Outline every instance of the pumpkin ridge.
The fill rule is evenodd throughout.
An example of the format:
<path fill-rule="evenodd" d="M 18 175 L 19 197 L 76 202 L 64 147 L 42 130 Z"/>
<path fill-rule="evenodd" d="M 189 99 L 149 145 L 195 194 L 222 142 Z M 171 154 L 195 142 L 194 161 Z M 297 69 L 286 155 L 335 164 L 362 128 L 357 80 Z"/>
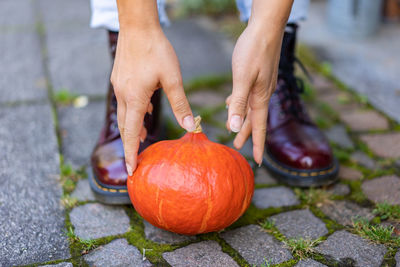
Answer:
<path fill-rule="evenodd" d="M 246 182 L 246 177 L 241 165 L 237 157 L 237 154 L 235 153 L 239 153 L 240 156 L 242 156 L 239 152 L 228 147 L 223 146 L 223 147 L 228 153 L 232 158 L 235 163 L 237 163 L 238 166 L 240 171 L 243 183 L 245 187 L 245 191 L 244 198 L 242 202 L 241 212 L 238 218 L 241 216 L 246 208 L 247 204 L 248 192 L 248 186 Z"/>
<path fill-rule="evenodd" d="M 170 154 L 168 153 L 170 157 L 169 158 L 174 162 L 178 154 L 178 152 L 181 147 L 180 142 L 175 142 L 168 148 L 169 152 L 173 152 Z M 162 206 L 163 200 L 161 200 L 159 205 L 159 214 L 161 218 L 162 218 Z M 169 228 L 169 227 L 163 219 L 162 220 L 162 224 L 160 225 L 164 225 L 168 230 Z M 169 167 L 168 170 L 165 176 L 165 177 L 169 177 L 171 170 Z M 177 146 L 176 153 L 175 151 L 174 153 L 176 145 Z M 159 186 L 158 188 L 160 188 Z"/>
<path fill-rule="evenodd" d="M 207 164 L 206 170 L 204 170 L 201 176 L 202 177 L 206 177 L 206 179 L 204 179 L 208 184 L 207 189 L 208 187 L 207 199 L 206 203 L 207 205 L 207 209 L 205 213 L 202 217 L 203 217 L 200 227 L 198 231 L 199 233 L 204 232 L 204 231 L 207 227 L 208 221 L 211 215 L 212 209 L 213 207 L 211 199 L 212 195 L 212 191 L 211 184 L 210 182 L 208 172 L 209 174 L 209 167 Z M 199 148 L 200 152 L 205 154 L 208 159 L 210 157 L 209 152 L 206 146 L 206 144 L 210 143 L 209 139 L 204 140 L 200 139 L 202 141 L 197 143 L 197 145 Z M 200 128 L 200 132 L 198 133 L 202 133 L 201 130 L 201 126 L 199 126 Z"/>

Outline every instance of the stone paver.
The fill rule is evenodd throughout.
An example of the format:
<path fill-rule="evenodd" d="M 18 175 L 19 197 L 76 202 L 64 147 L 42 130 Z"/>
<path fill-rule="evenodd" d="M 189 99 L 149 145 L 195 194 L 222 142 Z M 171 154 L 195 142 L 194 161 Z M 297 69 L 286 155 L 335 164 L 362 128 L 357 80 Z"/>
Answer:
<path fill-rule="evenodd" d="M 362 189 L 365 194 L 367 198 L 374 202 L 379 203 L 387 202 L 393 205 L 400 205 L 400 178 L 396 176 L 382 176 L 384 177 L 376 178 L 372 180 L 365 181 L 362 185 Z"/>
<path fill-rule="evenodd" d="M 356 151 L 351 155 L 351 159 L 352 161 L 361 165 L 367 168 L 371 169 L 375 169 L 377 166 L 376 162 L 367 155 L 364 153 L 360 151 Z"/>
<path fill-rule="evenodd" d="M 400 267 L 400 251 L 396 253 L 395 257 L 396 263 L 396 267 Z"/>
<path fill-rule="evenodd" d="M 50 265 L 44 265 L 42 266 L 49 267 L 73 267 L 73 264 L 68 262 L 61 262 L 61 263 Z"/>
<path fill-rule="evenodd" d="M 113 206 L 107 206 L 96 203 L 91 204 L 86 204 L 82 206 L 75 207 L 70 214 L 70 218 L 71 222 L 75 228 L 74 233 L 82 239 L 95 239 L 107 236 L 122 234 L 128 231 L 130 226 L 129 219 L 124 210 L 121 208 Z"/>
<path fill-rule="evenodd" d="M 191 105 L 199 106 L 199 107 L 203 108 L 220 106 L 221 105 L 225 105 L 225 100 L 227 96 L 222 95 L 220 92 L 213 91 L 209 90 L 205 90 L 203 91 L 199 91 L 193 92 L 188 95 L 188 100 Z"/>
<path fill-rule="evenodd" d="M 328 234 L 328 230 L 323 222 L 308 210 L 296 210 L 282 213 L 275 215 L 270 218 L 274 223 L 280 232 L 290 239 L 294 238 L 296 239 L 300 238 L 313 240 L 325 235 Z"/>
<path fill-rule="evenodd" d="M 180 62 L 183 77 L 184 81 L 188 81 L 196 77 L 203 76 L 225 74 L 231 72 L 231 58 L 233 47 L 230 42 L 223 36 L 215 31 L 211 30 L 205 20 L 193 19 L 182 19 L 184 20 L 173 21 L 170 27 L 163 28 L 167 37 L 171 42 L 176 52 Z"/>
<path fill-rule="evenodd" d="M 354 144 L 348 135 L 344 126 L 342 125 L 335 125 L 329 129 L 325 131 L 325 133 L 328 139 L 333 142 L 344 148 L 353 148 Z"/>
<path fill-rule="evenodd" d="M 371 220 L 374 216 L 371 210 L 367 208 L 358 205 L 352 202 L 346 201 L 336 201 L 324 204 L 320 208 L 327 216 L 336 221 L 340 224 L 347 226 L 353 225 L 352 221 L 358 218 L 365 218 Z"/>
<path fill-rule="evenodd" d="M 70 257 L 67 237 L 64 234 L 64 210 L 60 203 L 62 192 L 59 182 L 59 159 L 57 141 L 55 133 L 51 109 L 48 105 L 36 105 L 9 107 L 0 107 L 0 185 L 0 265 L 7 266 L 23 265 L 60 259 L 65 259 Z"/>
<path fill-rule="evenodd" d="M 342 196 L 348 195 L 351 191 L 349 186 L 345 184 L 343 184 L 337 183 L 327 190 L 329 192 L 335 195 Z"/>
<path fill-rule="evenodd" d="M 383 157 L 391 158 L 395 158 L 400 157 L 400 133 L 388 133 L 386 134 L 374 134 L 364 135 L 360 138 L 365 142 L 366 142 L 370 149 L 377 155 Z"/>
<path fill-rule="evenodd" d="M 259 167 L 261 168 L 257 168 L 255 172 L 255 183 L 257 184 L 261 184 L 272 185 L 277 183 L 277 180 L 272 177 L 268 171 L 263 167 Z"/>
<path fill-rule="evenodd" d="M 80 201 L 94 201 L 96 200 L 93 192 L 90 188 L 89 181 L 88 179 L 81 179 L 83 180 L 79 180 L 75 189 L 71 195 L 71 197 L 75 198 Z"/>
<path fill-rule="evenodd" d="M 380 266 L 383 260 L 386 250 L 384 245 L 373 244 L 373 243 L 358 236 L 350 233 L 346 231 L 342 230 L 334 233 L 324 242 L 315 249 L 322 254 L 329 255 L 333 257 L 338 260 L 342 258 L 350 258 L 356 261 L 356 266 L 365 267 L 373 267 Z"/>
<path fill-rule="evenodd" d="M 377 112 L 372 110 L 354 110 L 356 111 L 340 113 L 340 117 L 351 129 L 355 131 L 378 130 L 384 130 L 388 129 L 389 125 L 387 119 L 381 115 Z"/>
<path fill-rule="evenodd" d="M 1 17 L 0 22 L 0 56 L 1 60 L 0 73 L 0 85 L 1 95 L 0 102 L 8 102 L 47 99 L 47 91 L 42 63 L 40 41 L 35 29 L 36 22 L 35 13 L 33 7 L 35 2 L 29 1 L 20 2 L 11 0 L 4 0 L 0 2 Z"/>
<path fill-rule="evenodd" d="M 200 267 L 223 266 L 238 266 L 238 264 L 228 255 L 222 251 L 218 243 L 214 241 L 204 241 L 192 244 L 174 251 L 170 252 L 163 253 L 163 257 L 170 265 L 178 267 L 185 267 L 196 266 Z"/>
<path fill-rule="evenodd" d="M 271 207 L 278 207 L 291 206 L 299 204 L 299 202 L 296 196 L 292 190 L 286 187 L 282 186 L 266 188 L 256 189 L 254 193 L 253 200 L 252 200 L 256 207 L 264 209 Z"/>
<path fill-rule="evenodd" d="M 346 180 L 358 180 L 362 178 L 363 176 L 363 174 L 359 171 L 355 169 L 344 166 L 340 166 L 340 168 L 338 176 L 343 179 Z"/>
<path fill-rule="evenodd" d="M 258 265 L 264 264 L 266 259 L 271 264 L 277 264 L 291 259 L 292 257 L 291 253 L 285 248 L 283 244 L 270 235 L 265 232 L 264 229 L 256 225 L 249 225 L 221 234 L 222 238 L 226 240 L 227 243 L 240 253 L 240 254 L 246 261 L 252 265 Z"/>
<path fill-rule="evenodd" d="M 46 30 L 46 40 L 48 56 L 48 62 L 51 80 L 54 89 L 59 90 L 64 88 L 76 94 L 95 95 L 104 95 L 107 89 L 109 81 L 111 66 L 111 60 L 108 48 L 107 33 L 104 29 L 91 29 L 89 25 L 90 21 L 90 3 L 86 1 L 76 0 L 67 1 L 57 0 L 39 0 L 39 6 L 42 14 L 44 26 Z"/>
<path fill-rule="evenodd" d="M 144 226 L 145 226 L 144 230 L 146 238 L 152 241 L 163 244 L 175 244 L 197 239 L 193 236 L 189 236 L 181 235 L 170 232 L 167 231 L 154 226 L 146 221 L 144 221 Z"/>
<path fill-rule="evenodd" d="M 143 257 L 139 250 L 135 246 L 129 245 L 126 239 L 116 239 L 106 245 L 99 247 L 92 251 L 88 254 L 84 256 L 85 261 L 91 266 L 100 267 L 118 267 L 122 266 L 126 267 L 153 266 L 147 259 L 143 261 Z"/>
<path fill-rule="evenodd" d="M 59 121 L 62 139 L 64 159 L 69 163 L 73 164 L 76 167 L 89 164 L 91 154 L 99 136 L 104 122 L 105 112 L 105 105 L 103 101 L 99 102 L 94 102 L 90 103 L 84 108 L 64 107 L 58 108 L 59 117 Z"/>
<path fill-rule="evenodd" d="M 302 260 L 298 262 L 295 266 L 296 267 L 325 267 L 326 265 L 320 263 L 314 260 L 310 259 L 305 259 L 307 260 Z"/>

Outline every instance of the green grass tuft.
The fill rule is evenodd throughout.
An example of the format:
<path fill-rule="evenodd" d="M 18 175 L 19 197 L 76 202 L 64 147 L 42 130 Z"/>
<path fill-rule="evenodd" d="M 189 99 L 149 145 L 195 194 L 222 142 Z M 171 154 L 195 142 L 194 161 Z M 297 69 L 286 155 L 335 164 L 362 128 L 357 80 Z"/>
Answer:
<path fill-rule="evenodd" d="M 373 213 L 377 215 L 383 220 L 391 219 L 392 220 L 399 220 L 400 218 L 400 206 L 394 205 L 390 205 L 390 204 L 386 202 L 384 203 L 378 203 L 373 211 Z"/>
<path fill-rule="evenodd" d="M 387 227 L 379 225 L 376 226 L 371 224 L 365 219 L 359 219 L 353 221 L 354 231 L 361 236 L 375 242 L 383 244 L 390 246 L 396 246 L 396 247 L 400 246 L 400 237 L 394 236 L 393 237 L 394 227 Z"/>
<path fill-rule="evenodd" d="M 69 105 L 73 103 L 73 102 L 77 97 L 77 95 L 72 93 L 67 89 L 66 88 L 62 88 L 53 95 L 53 100 L 56 104 L 61 105 Z"/>
<path fill-rule="evenodd" d="M 298 238 L 300 239 L 290 239 L 286 241 L 284 241 L 285 246 L 290 250 L 293 255 L 294 256 L 300 259 L 304 259 L 310 257 L 315 252 L 314 247 L 318 245 L 318 244 L 322 242 L 321 239 L 312 240 L 308 239 Z"/>

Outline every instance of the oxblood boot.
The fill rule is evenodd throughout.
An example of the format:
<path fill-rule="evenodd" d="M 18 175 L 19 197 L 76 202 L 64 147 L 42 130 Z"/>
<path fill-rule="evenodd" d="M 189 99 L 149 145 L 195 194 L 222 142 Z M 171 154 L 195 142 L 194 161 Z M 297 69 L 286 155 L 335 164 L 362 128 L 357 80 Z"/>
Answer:
<path fill-rule="evenodd" d="M 270 172 L 272 172 L 277 178 L 290 185 L 306 187 L 313 186 L 317 186 L 329 184 L 336 180 L 337 175 L 339 168 L 337 160 L 334 157 L 329 143 L 324 135 L 311 120 L 299 95 L 303 90 L 303 82 L 294 75 L 295 51 L 297 25 L 291 24 L 286 28 L 291 32 L 285 32 L 282 45 L 277 86 L 276 90 L 270 100 L 267 130 L 266 151 L 264 159 L 264 163 Z"/>
<path fill-rule="evenodd" d="M 123 146 L 117 122 L 117 103 L 112 86 L 110 83 L 107 99 L 107 109 L 105 123 L 91 157 L 91 162 L 93 175 L 89 177 L 90 185 L 98 201 L 108 204 L 126 204 L 130 203 L 129 197 L 126 184 L 127 180 L 127 173 L 125 165 Z M 146 114 L 144 123 L 147 130 L 147 136 L 144 142 L 140 144 L 139 153 L 153 143 L 160 140 L 161 131 L 159 126 L 160 124 L 161 99 L 160 90 L 156 90 L 151 100 L 153 107 L 152 115 Z M 112 59 L 114 60 L 115 56 L 118 33 L 114 32 L 109 32 L 109 40 Z"/>

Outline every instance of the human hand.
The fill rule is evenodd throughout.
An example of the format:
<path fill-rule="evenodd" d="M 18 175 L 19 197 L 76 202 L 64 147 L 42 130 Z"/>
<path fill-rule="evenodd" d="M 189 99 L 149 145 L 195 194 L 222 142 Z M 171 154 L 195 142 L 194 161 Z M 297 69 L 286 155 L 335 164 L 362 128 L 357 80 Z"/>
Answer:
<path fill-rule="evenodd" d="M 118 124 L 125 151 L 125 158 L 128 174 L 131 176 L 137 165 L 137 155 L 140 143 L 146 138 L 146 130 L 143 124 L 144 117 L 146 112 L 151 113 L 153 108 L 150 101 L 151 97 L 155 90 L 162 87 L 166 94 L 178 123 L 185 129 L 190 132 L 195 129 L 193 115 L 184 92 L 179 64 L 177 57 L 173 48 L 163 33 L 161 27 L 155 27 L 151 28 L 141 29 L 125 28 L 120 30 L 117 47 L 116 56 L 112 72 L 111 78 L 118 104 L 117 109 Z"/>
<path fill-rule="evenodd" d="M 243 146 L 251 132 L 253 143 L 253 156 L 255 161 L 260 165 L 263 157 L 265 143 L 268 108 L 269 100 L 276 86 L 277 73 L 279 61 L 283 30 L 268 31 L 268 29 L 262 28 L 256 23 L 250 23 L 239 38 L 234 49 L 232 60 L 233 86 L 232 95 L 226 100 L 229 107 L 228 114 L 227 128 L 232 131 L 238 133 L 235 138 L 234 145 L 238 150 Z"/>

